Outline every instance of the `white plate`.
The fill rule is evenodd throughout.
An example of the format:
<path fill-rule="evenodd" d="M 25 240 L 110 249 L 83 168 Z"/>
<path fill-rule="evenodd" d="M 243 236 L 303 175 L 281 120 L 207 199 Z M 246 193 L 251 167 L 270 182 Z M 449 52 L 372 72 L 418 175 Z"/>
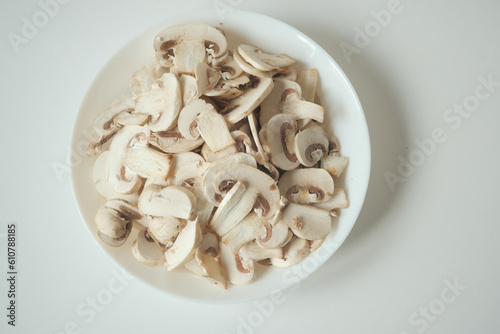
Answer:
<path fill-rule="evenodd" d="M 310 274 L 330 258 L 347 237 L 357 219 L 365 198 L 370 172 L 370 142 L 365 117 L 356 93 L 346 76 L 334 60 L 313 40 L 294 28 L 275 19 L 254 13 L 234 10 L 225 12 L 222 21 L 216 11 L 201 11 L 178 16 L 152 28 L 135 38 L 121 49 L 102 69 L 90 87 L 81 105 L 74 129 L 72 147 L 77 152 L 82 152 L 88 142 L 87 135 L 91 130 L 91 123 L 96 114 L 105 108 L 122 93 L 128 93 L 128 81 L 133 72 L 145 65 L 152 66 L 153 54 L 153 37 L 164 27 L 182 23 L 202 22 L 221 27 L 226 33 L 230 47 L 234 48 L 237 43 L 255 44 L 270 53 L 286 53 L 298 60 L 303 68 L 317 68 L 320 76 L 319 97 L 327 112 L 325 119 L 328 132 L 332 132 L 339 138 L 342 155 L 349 157 L 350 162 L 342 178 L 336 185 L 345 188 L 350 201 L 350 207 L 343 210 L 338 220 L 333 225 L 332 232 L 318 251 L 300 264 L 303 273 Z M 96 211 L 103 202 L 92 184 L 92 159 L 85 159 L 72 167 L 72 179 L 75 198 L 82 217 L 90 233 L 102 249 L 124 270 L 146 283 L 174 296 L 208 303 L 239 302 L 264 296 L 290 286 L 306 277 L 288 269 L 262 267 L 255 282 L 246 286 L 231 286 L 226 290 L 210 284 L 203 278 L 197 277 L 183 270 L 168 272 L 162 267 L 151 268 L 135 260 L 131 251 L 134 234 L 130 236 L 126 244 L 119 248 L 108 247 L 98 240 L 94 218 Z"/>

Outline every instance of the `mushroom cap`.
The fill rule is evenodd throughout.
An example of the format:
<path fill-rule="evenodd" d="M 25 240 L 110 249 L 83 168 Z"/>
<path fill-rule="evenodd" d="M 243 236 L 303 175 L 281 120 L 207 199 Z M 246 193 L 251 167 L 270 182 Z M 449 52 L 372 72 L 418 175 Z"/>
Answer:
<path fill-rule="evenodd" d="M 316 240 L 325 238 L 331 230 L 331 219 L 329 211 L 323 210 L 313 206 L 303 205 L 292 203 L 290 203 L 284 211 L 282 221 L 286 225 L 292 230 L 294 234 L 301 238 L 308 240 Z"/>
<path fill-rule="evenodd" d="M 170 216 L 160 217 L 162 216 L 151 217 L 153 216 L 148 216 L 147 221 L 147 226 L 149 230 L 149 234 L 160 243 L 164 245 L 168 245 L 173 242 L 179 233 L 179 227 L 181 223 L 180 219 Z"/>
<path fill-rule="evenodd" d="M 262 218 L 266 219 L 274 215 L 278 207 L 280 196 L 279 190 L 274 179 L 257 169 L 250 166 L 238 163 L 230 163 L 220 169 L 214 180 L 215 190 L 217 193 L 222 194 L 226 188 L 230 185 L 240 181 L 248 188 L 254 188 L 257 192 L 256 206 L 255 210 Z"/>
<path fill-rule="evenodd" d="M 206 198 L 211 204 L 218 207 L 221 201 L 224 195 L 215 190 L 215 178 L 218 172 L 226 166 L 227 164 L 235 162 L 242 164 L 246 164 L 255 168 L 258 166 L 255 160 L 251 155 L 244 153 L 237 153 L 217 160 L 213 161 L 208 168 L 203 176 L 202 185 L 204 194 Z"/>
<path fill-rule="evenodd" d="M 121 214 L 122 216 L 131 221 L 135 221 L 143 226 L 147 226 L 147 219 L 139 210 L 136 204 L 131 203 L 123 199 L 119 198 L 115 198 L 107 201 L 104 205 L 115 210 Z"/>
<path fill-rule="evenodd" d="M 103 242 L 112 247 L 117 247 L 124 244 L 130 234 L 133 225 L 131 221 L 120 215 L 120 213 L 113 209 L 105 206 L 100 206 L 96 215 L 95 220 L 98 230 L 97 234 Z"/>
<path fill-rule="evenodd" d="M 304 168 L 287 171 L 282 175 L 278 186 L 282 195 L 288 200 L 294 203 L 302 204 L 319 203 L 328 201 L 332 196 L 334 192 L 334 182 L 331 176 L 324 169 L 318 168 Z"/>
<path fill-rule="evenodd" d="M 132 252 L 135 258 L 139 261 L 149 266 L 155 266 L 160 264 L 164 262 L 164 258 L 162 250 L 156 242 L 149 236 L 147 228 L 144 228 L 139 231 L 137 238 L 134 242 L 132 246 Z"/>
<path fill-rule="evenodd" d="M 294 152 L 294 141 L 297 130 L 296 122 L 292 118 L 285 114 L 277 114 L 270 119 L 264 128 L 266 143 L 265 147 L 267 147 L 271 162 L 277 167 L 284 170 L 291 170 L 296 168 L 300 164 Z"/>
<path fill-rule="evenodd" d="M 321 127 L 316 125 L 307 128 L 299 132 L 295 137 L 295 153 L 300 163 L 307 167 L 311 167 L 317 163 L 323 156 L 327 154 L 328 150 L 328 140 L 325 133 L 324 129 Z"/>

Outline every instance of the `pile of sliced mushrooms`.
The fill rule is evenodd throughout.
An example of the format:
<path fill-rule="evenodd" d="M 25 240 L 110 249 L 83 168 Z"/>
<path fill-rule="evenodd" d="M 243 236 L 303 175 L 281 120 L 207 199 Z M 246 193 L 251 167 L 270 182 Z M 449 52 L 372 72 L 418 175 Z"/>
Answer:
<path fill-rule="evenodd" d="M 137 260 L 151 266 L 164 265 L 167 271 L 182 267 L 225 289 L 231 283 L 237 285 L 248 284 L 255 279 L 256 264 L 287 267 L 300 262 L 319 247 L 331 230 L 332 221 L 349 205 L 345 191 L 334 186 L 349 160 L 341 156 L 339 143 L 333 135 L 327 135 L 322 125 L 325 111 L 317 97 L 318 70 L 314 69 L 298 69 L 297 61 L 285 54 L 269 54 L 256 46 L 241 44 L 229 51 L 224 31 L 206 24 L 185 24 L 165 28 L 154 39 L 154 68 L 142 67 L 130 78 L 130 94 L 119 99 L 96 117 L 93 123 L 97 138 L 89 147 L 89 154 L 98 155 L 94 165 L 93 178 L 95 186 L 106 202 L 99 208 L 95 218 L 99 238 L 107 245 L 117 247 L 125 243 L 134 227 L 138 229 L 137 237 L 132 246 L 132 253 Z"/>

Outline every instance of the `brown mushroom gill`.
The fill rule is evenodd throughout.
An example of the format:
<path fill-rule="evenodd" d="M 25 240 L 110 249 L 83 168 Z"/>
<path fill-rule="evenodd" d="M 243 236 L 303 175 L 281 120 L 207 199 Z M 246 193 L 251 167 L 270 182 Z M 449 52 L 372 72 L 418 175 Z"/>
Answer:
<path fill-rule="evenodd" d="M 323 145 L 319 144 L 315 144 L 308 146 L 305 152 L 306 159 L 310 162 L 314 162 L 318 160 L 325 154 L 326 150 L 326 149 Z M 317 158 L 313 157 L 313 154 L 316 152 L 321 155 Z"/>
<path fill-rule="evenodd" d="M 297 162 L 297 158 L 295 154 L 290 153 L 287 143 L 287 131 L 293 131 L 293 128 L 291 124 L 287 123 L 283 123 L 281 126 L 280 132 L 281 136 L 281 143 L 283 148 L 283 152 L 287 159 L 292 162 Z"/>
<path fill-rule="evenodd" d="M 269 203 L 262 194 L 259 193 L 257 196 L 256 201 L 254 207 L 254 209 L 257 209 L 262 208 L 262 216 L 266 216 L 269 213 L 270 209 L 270 205 Z"/>

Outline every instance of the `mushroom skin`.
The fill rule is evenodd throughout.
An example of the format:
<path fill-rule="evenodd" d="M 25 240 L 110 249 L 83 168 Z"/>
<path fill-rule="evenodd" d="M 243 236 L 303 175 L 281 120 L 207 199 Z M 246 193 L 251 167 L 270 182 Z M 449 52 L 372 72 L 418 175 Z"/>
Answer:
<path fill-rule="evenodd" d="M 98 210 L 95 219 L 98 231 L 97 234 L 103 242 L 112 247 L 119 247 L 125 243 L 132 229 L 132 222 L 115 210 L 105 206 L 101 206 Z"/>

